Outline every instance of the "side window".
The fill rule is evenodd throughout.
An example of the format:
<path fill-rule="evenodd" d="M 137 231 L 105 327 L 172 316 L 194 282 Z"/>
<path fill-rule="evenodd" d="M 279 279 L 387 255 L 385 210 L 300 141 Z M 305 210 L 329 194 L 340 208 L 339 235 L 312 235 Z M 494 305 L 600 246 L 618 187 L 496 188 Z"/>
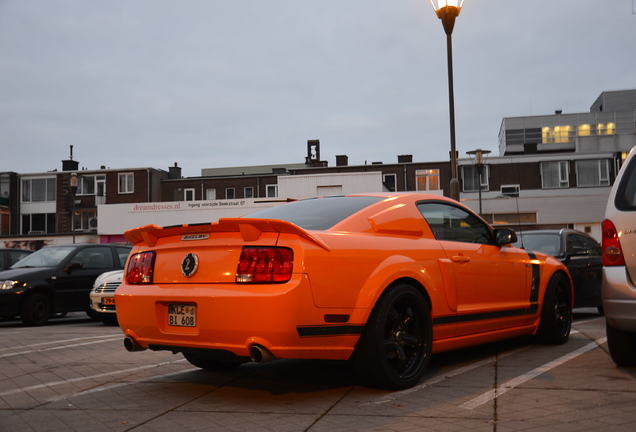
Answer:
<path fill-rule="evenodd" d="M 25 252 L 15 251 L 10 251 L 8 261 L 9 259 L 8 265 L 10 266 L 12 265 L 23 258 L 29 254 Z"/>
<path fill-rule="evenodd" d="M 105 269 L 114 268 L 112 254 L 110 248 L 106 247 L 89 247 L 78 252 L 72 260 L 73 263 L 80 263 L 86 269 Z"/>
<path fill-rule="evenodd" d="M 488 226 L 475 216 L 458 207 L 442 203 L 424 203 L 418 204 L 418 208 L 426 220 L 436 239 L 472 243 L 489 244 L 493 243 L 491 232 Z"/>
<path fill-rule="evenodd" d="M 584 237 L 575 234 L 571 234 L 567 236 L 566 243 L 566 250 L 568 253 L 580 255 L 589 255 L 590 251 L 586 244 Z"/>
<path fill-rule="evenodd" d="M 116 251 L 118 256 L 121 267 L 124 268 L 128 257 L 130 253 L 131 249 L 131 248 L 120 247 L 116 247 Z"/>

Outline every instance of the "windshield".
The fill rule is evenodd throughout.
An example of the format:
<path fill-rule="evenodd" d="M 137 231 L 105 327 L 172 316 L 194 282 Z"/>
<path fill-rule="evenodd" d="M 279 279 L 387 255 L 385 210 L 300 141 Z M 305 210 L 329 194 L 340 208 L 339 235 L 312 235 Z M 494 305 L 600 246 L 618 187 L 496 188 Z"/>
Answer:
<path fill-rule="evenodd" d="M 12 269 L 18 268 L 41 267 L 54 267 L 60 264 L 74 249 L 73 247 L 64 246 L 53 247 L 47 247 L 39 250 L 29 255 L 11 266 Z"/>
<path fill-rule="evenodd" d="M 258 211 L 247 216 L 251 218 L 258 218 L 277 219 L 291 222 L 305 229 L 318 230 L 328 229 L 351 215 L 368 206 L 384 199 L 383 197 L 355 196 L 339 196 L 337 197 L 313 198 L 294 202 Z"/>
<path fill-rule="evenodd" d="M 517 247 L 522 247 L 528 250 L 541 252 L 549 255 L 556 256 L 560 255 L 561 251 L 561 239 L 559 234 L 534 234 L 520 233 L 517 242 L 513 245 Z"/>

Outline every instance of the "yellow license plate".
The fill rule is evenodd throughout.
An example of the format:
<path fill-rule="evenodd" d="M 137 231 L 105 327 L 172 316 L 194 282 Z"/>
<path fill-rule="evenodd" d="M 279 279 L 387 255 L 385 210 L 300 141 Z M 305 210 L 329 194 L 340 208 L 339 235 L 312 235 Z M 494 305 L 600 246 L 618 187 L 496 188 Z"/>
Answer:
<path fill-rule="evenodd" d="M 106 298 L 102 298 L 102 301 L 103 305 L 115 305 L 115 298 L 113 297 L 104 297 Z"/>

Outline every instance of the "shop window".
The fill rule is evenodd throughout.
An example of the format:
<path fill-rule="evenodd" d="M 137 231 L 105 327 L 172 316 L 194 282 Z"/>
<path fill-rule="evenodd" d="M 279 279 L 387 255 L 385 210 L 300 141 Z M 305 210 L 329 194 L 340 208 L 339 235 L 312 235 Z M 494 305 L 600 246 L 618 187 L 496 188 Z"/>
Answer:
<path fill-rule="evenodd" d="M 252 198 L 254 197 L 253 190 L 254 192 L 253 187 L 244 187 L 244 189 L 243 194 L 244 198 Z"/>
<path fill-rule="evenodd" d="M 22 214 L 22 221 L 21 232 L 23 235 L 48 234 L 55 233 L 56 231 L 55 220 L 56 222 L 55 213 L 34 213 L 32 214 Z"/>
<path fill-rule="evenodd" d="M 235 199 L 235 189 L 233 188 L 226 188 L 225 191 L 225 199 Z"/>
<path fill-rule="evenodd" d="M 215 200 L 216 198 L 216 189 L 214 188 L 207 188 L 206 191 L 206 200 Z"/>

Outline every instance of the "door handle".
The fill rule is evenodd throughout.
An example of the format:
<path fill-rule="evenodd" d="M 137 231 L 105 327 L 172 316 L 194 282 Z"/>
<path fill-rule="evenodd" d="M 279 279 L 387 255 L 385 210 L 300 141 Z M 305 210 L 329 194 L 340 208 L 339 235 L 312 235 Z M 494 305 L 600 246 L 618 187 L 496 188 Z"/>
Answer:
<path fill-rule="evenodd" d="M 451 256 L 451 260 L 454 262 L 459 263 L 466 263 L 470 261 L 470 257 L 462 255 L 454 255 L 456 256 Z"/>

